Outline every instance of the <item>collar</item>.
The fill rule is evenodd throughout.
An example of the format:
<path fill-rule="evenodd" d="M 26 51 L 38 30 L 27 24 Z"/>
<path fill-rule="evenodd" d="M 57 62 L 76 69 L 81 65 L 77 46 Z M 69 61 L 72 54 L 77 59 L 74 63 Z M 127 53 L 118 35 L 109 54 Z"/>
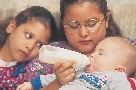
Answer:
<path fill-rule="evenodd" d="M 0 67 L 9 67 L 13 66 L 17 64 L 17 61 L 9 62 L 5 62 L 4 60 L 0 59 Z"/>

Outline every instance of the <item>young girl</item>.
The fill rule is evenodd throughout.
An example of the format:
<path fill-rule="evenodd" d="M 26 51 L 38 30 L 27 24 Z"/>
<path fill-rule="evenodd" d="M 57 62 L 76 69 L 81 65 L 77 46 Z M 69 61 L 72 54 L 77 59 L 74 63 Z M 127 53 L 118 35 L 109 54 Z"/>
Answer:
<path fill-rule="evenodd" d="M 69 43 L 65 42 L 57 42 L 51 43 L 52 45 L 66 48 L 67 49 L 77 51 L 82 53 L 88 56 L 92 55 L 91 54 L 94 50 L 97 44 L 106 37 L 113 36 L 118 36 L 122 37 L 121 32 L 119 28 L 114 21 L 112 15 L 108 9 L 106 0 L 61 0 L 60 3 L 60 7 L 61 15 L 60 17 L 62 25 L 62 37 Z M 65 84 L 72 80 L 75 75 L 74 70 L 73 68 L 68 68 L 75 62 L 71 62 L 67 63 L 58 63 L 53 66 L 56 74 L 57 75 L 57 79 L 51 83 L 51 84 L 44 88 L 46 89 L 51 88 L 55 90 L 57 88 L 61 85 Z M 62 65 L 59 67 L 57 66 Z M 54 85 L 54 87 L 51 86 Z M 58 82 L 57 84 L 55 83 Z"/>
<path fill-rule="evenodd" d="M 2 23 L 0 27 L 0 83 L 0 89 L 3 90 L 15 90 L 17 86 L 23 83 L 26 79 L 27 78 L 25 65 L 27 65 L 27 63 L 38 55 L 40 47 L 44 44 L 49 44 L 51 41 L 56 39 L 57 32 L 56 29 L 56 25 L 54 19 L 52 15 L 48 10 L 43 7 L 37 6 L 32 6 L 32 7 L 25 9 L 27 10 L 22 11 L 13 19 L 9 21 L 4 24 Z M 44 64 L 50 69 L 51 68 L 50 65 L 48 65 Z"/>
<path fill-rule="evenodd" d="M 80 52 L 87 55 L 88 56 L 90 56 L 97 44 L 106 37 L 113 36 L 118 36 L 122 37 L 121 32 L 119 28 L 114 21 L 112 15 L 108 9 L 106 0 L 60 0 L 60 6 L 61 16 L 60 16 L 62 24 L 62 36 L 64 36 L 60 39 L 64 39 L 69 42 L 56 42 L 52 43 L 52 45 L 66 48 L 67 49 L 68 49 Z M 72 80 L 75 74 L 74 71 L 74 69 L 70 67 L 74 62 L 64 63 L 61 62 L 54 65 L 53 67 L 57 76 L 57 79 L 53 81 L 50 85 L 46 86 L 43 90 L 47 90 L 51 89 L 52 90 L 56 90 L 56 88 L 57 88 L 61 87 L 59 86 L 65 84 Z"/>

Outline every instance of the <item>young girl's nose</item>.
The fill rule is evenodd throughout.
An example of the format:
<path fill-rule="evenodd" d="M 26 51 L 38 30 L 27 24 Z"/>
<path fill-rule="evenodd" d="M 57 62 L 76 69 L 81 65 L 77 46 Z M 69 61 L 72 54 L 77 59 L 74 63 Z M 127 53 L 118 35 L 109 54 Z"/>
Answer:
<path fill-rule="evenodd" d="M 85 37 L 89 36 L 89 29 L 88 31 L 84 25 L 81 25 L 79 32 L 79 36 L 81 37 Z"/>
<path fill-rule="evenodd" d="M 30 43 L 26 45 L 26 48 L 30 50 L 31 51 L 34 47 L 35 46 L 34 42 L 28 42 Z"/>

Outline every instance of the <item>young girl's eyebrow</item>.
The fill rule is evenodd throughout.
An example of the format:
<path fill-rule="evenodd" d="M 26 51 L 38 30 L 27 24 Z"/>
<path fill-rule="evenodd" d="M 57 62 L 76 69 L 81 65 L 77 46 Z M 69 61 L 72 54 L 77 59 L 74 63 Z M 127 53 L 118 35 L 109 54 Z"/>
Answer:
<path fill-rule="evenodd" d="M 45 42 L 46 41 L 39 40 L 38 42 L 42 44 L 49 44 Z M 36 37 L 35 36 L 30 30 L 26 31 L 32 35 L 32 37 Z"/>

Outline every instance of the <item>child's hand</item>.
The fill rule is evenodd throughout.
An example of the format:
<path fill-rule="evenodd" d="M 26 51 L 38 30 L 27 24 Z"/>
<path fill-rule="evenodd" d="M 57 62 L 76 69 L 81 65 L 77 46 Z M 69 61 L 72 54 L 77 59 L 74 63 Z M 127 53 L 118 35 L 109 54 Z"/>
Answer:
<path fill-rule="evenodd" d="M 31 82 L 24 82 L 24 83 L 18 86 L 16 90 L 33 90 L 33 88 Z"/>
<path fill-rule="evenodd" d="M 53 65 L 53 68 L 55 72 L 57 78 L 56 79 L 60 86 L 61 85 L 65 84 L 73 80 L 73 78 L 75 75 L 74 68 L 72 66 L 75 62 L 76 61 L 68 60 L 70 61 L 62 62 L 58 62 Z"/>

